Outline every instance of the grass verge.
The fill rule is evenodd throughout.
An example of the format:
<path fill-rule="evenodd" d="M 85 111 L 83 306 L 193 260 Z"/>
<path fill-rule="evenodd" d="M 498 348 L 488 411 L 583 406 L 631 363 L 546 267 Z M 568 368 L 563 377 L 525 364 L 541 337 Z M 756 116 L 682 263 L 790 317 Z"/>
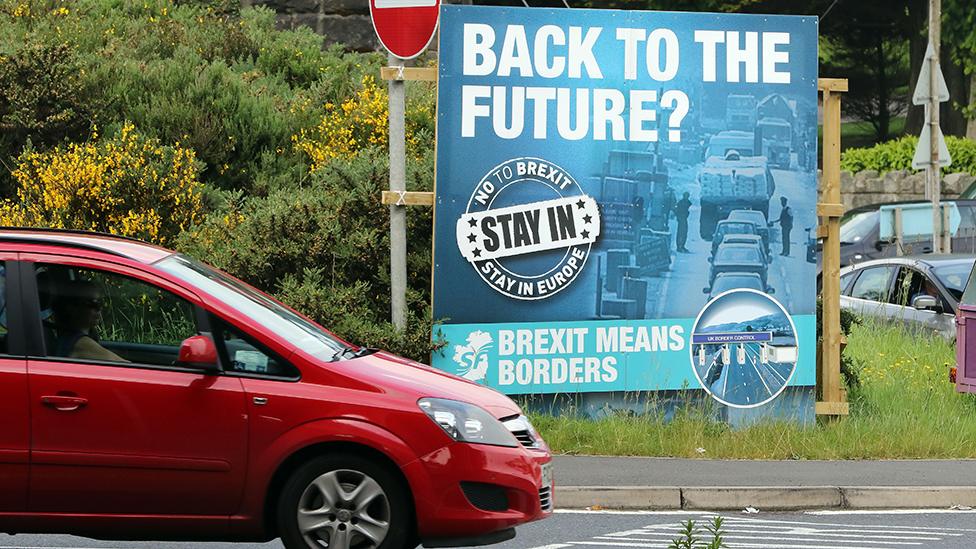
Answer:
<path fill-rule="evenodd" d="M 790 422 L 765 421 L 744 429 L 732 429 L 726 424 L 712 419 L 708 412 L 697 407 L 678 410 L 669 422 L 660 413 L 637 416 L 614 415 L 595 420 L 571 415 L 560 416 L 534 415 L 532 420 L 555 453 L 736 459 L 903 459 L 976 458 L 976 395 L 958 394 L 947 380 L 947 363 L 954 362 L 954 345 L 934 335 L 911 335 L 889 324 L 865 323 L 854 327 L 845 353 L 853 359 L 853 381 L 848 389 L 852 415 L 839 421 L 803 427 Z"/>

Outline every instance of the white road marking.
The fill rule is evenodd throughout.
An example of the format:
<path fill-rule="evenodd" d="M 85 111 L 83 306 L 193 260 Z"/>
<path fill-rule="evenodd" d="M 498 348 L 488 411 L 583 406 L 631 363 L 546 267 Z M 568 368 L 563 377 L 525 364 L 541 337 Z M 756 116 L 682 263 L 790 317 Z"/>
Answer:
<path fill-rule="evenodd" d="M 812 526 L 816 527 L 829 526 L 848 528 L 854 527 L 859 528 L 869 528 L 887 531 L 891 529 L 892 525 L 855 525 L 840 523 L 826 523 L 799 521 L 792 521 L 764 519 L 757 519 L 734 517 L 726 517 L 725 522 L 730 523 L 747 522 L 777 524 L 786 525 L 791 524 Z M 976 532 L 976 529 L 947 528 L 939 527 L 907 526 L 900 526 L 897 528 L 916 530 L 930 530 L 938 532 L 947 531 L 972 532 Z"/>
<path fill-rule="evenodd" d="M 573 541 L 571 545 L 627 547 L 659 548 L 664 547 L 659 543 L 619 542 L 597 541 Z M 791 549 L 879 549 L 877 547 L 850 545 L 837 545 L 836 543 L 827 545 L 822 545 L 800 544 L 791 543 L 787 546 Z M 786 546 L 782 544 L 740 543 L 728 543 L 727 546 L 731 549 L 781 549 Z"/>
<path fill-rule="evenodd" d="M 611 515 L 627 515 L 668 516 L 683 516 L 687 515 L 698 516 L 708 516 L 696 511 L 677 510 L 659 511 L 636 511 L 614 510 L 605 509 L 595 510 L 581 509 L 556 509 L 554 513 L 561 514 L 588 514 Z"/>
<path fill-rule="evenodd" d="M 822 536 L 816 535 L 804 536 L 800 535 L 792 536 L 781 536 L 776 533 L 761 533 L 765 535 L 741 535 L 735 531 L 730 531 L 723 534 L 723 539 L 736 540 L 786 541 L 793 542 L 818 542 L 823 543 L 856 541 L 854 542 L 888 546 L 919 546 L 928 541 L 941 541 L 940 537 L 913 538 L 919 541 L 887 540 L 876 541 L 869 539 L 838 540 L 834 539 L 814 539 Z M 605 539 L 614 540 L 625 539 L 629 541 L 645 541 L 652 542 L 657 540 L 646 537 L 637 537 L 623 538 L 608 536 L 598 536 L 593 539 Z M 680 534 L 680 530 L 675 532 L 648 533 L 643 535 L 660 537 L 669 540 L 676 537 Z M 867 536 L 857 536 L 863 539 Z M 843 537 L 849 536 L 839 535 Z"/>
<path fill-rule="evenodd" d="M 976 514 L 976 510 L 930 509 L 888 509 L 886 510 L 832 510 L 810 511 L 803 514 L 819 516 L 838 515 L 906 515 L 929 514 Z M 964 530 L 967 531 L 976 531 L 976 530 Z"/>
<path fill-rule="evenodd" d="M 572 547 L 572 545 L 570 544 L 552 544 L 548 545 L 540 546 L 530 549 L 562 549 L 568 547 Z"/>

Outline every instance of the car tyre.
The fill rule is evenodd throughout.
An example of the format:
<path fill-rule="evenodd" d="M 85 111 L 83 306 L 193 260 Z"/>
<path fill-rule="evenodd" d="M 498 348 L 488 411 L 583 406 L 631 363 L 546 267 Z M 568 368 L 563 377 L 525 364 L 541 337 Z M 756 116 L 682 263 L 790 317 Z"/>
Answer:
<path fill-rule="evenodd" d="M 413 530 L 414 515 L 407 490 L 400 478 L 388 467 L 362 456 L 349 454 L 338 454 L 316 458 L 299 467 L 284 484 L 278 503 L 277 513 L 278 531 L 286 549 L 408 549 L 417 545 Z"/>

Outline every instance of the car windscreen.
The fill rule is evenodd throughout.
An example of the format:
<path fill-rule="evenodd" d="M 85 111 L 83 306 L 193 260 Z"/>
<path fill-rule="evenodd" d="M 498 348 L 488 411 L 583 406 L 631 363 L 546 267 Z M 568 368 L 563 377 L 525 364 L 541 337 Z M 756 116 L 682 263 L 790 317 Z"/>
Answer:
<path fill-rule="evenodd" d="M 841 221 L 840 234 L 840 243 L 856 243 L 868 237 L 874 229 L 879 224 L 879 212 L 874 210 L 855 213 Z"/>
<path fill-rule="evenodd" d="M 729 263 L 760 263 L 760 256 L 757 248 L 744 246 L 742 247 L 728 247 L 720 248 L 716 257 L 716 262 Z"/>
<path fill-rule="evenodd" d="M 961 300 L 973 267 L 973 261 L 966 261 L 968 262 L 955 263 L 937 266 L 932 269 L 936 277 L 942 284 L 957 300 Z"/>
<path fill-rule="evenodd" d="M 269 331 L 283 338 L 295 347 L 324 360 L 329 360 L 347 346 L 318 326 L 243 283 L 199 262 L 181 255 L 172 255 L 155 265 L 162 270 L 194 287 L 198 288 L 236 310 L 241 314 L 257 322 Z"/>

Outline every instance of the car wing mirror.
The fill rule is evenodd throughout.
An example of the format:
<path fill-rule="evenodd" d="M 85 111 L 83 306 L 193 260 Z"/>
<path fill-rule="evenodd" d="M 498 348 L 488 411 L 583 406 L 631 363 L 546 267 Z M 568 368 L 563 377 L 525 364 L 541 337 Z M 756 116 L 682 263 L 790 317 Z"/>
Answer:
<path fill-rule="evenodd" d="M 178 356 L 177 365 L 189 368 L 198 369 L 210 374 L 217 374 L 220 370 L 217 357 L 217 352 L 216 347 L 212 339 L 206 335 L 195 335 L 184 340 L 180 346 Z"/>
<path fill-rule="evenodd" d="M 940 313 L 942 312 L 942 308 L 938 301 L 935 297 L 927 295 L 920 295 L 912 299 L 912 307 L 918 310 L 924 310 Z"/>
<path fill-rule="evenodd" d="M 708 286 L 702 288 L 702 293 L 707 294 L 710 292 L 710 287 L 706 287 Z"/>

